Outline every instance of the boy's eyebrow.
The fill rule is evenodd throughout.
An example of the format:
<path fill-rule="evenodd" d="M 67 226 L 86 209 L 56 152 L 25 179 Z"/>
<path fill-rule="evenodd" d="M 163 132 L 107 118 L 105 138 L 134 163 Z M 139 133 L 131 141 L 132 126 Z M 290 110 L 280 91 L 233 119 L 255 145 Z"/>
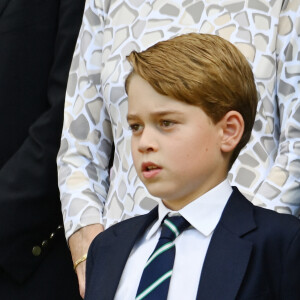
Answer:
<path fill-rule="evenodd" d="M 137 118 L 137 116 L 133 114 L 127 114 L 127 121 L 133 120 Z"/>
<path fill-rule="evenodd" d="M 166 111 L 159 111 L 150 113 L 150 115 L 156 116 L 160 116 L 160 117 L 171 114 L 183 114 L 180 111 L 176 110 L 168 110 Z M 134 120 L 140 117 L 136 114 L 128 114 L 127 117 L 127 121 Z"/>

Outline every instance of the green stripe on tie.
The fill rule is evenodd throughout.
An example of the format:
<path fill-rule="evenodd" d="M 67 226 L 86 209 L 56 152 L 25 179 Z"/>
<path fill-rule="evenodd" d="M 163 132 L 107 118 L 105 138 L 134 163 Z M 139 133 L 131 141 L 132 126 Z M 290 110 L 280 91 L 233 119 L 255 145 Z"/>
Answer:
<path fill-rule="evenodd" d="M 166 219 L 165 218 L 164 224 L 165 222 L 166 226 L 168 226 L 170 230 L 174 233 L 176 237 L 179 235 L 179 232 L 176 226 L 170 221 Z"/>
<path fill-rule="evenodd" d="M 144 298 L 151 292 L 159 285 L 164 281 L 170 277 L 171 277 L 172 273 L 172 270 L 169 271 L 159 278 L 146 289 L 139 295 L 136 298 L 136 300 L 140 300 Z"/>
<path fill-rule="evenodd" d="M 174 247 L 174 243 L 173 242 L 169 242 L 165 244 L 152 254 L 152 255 L 148 260 L 146 264 L 145 268 L 159 255 L 171 248 Z"/>

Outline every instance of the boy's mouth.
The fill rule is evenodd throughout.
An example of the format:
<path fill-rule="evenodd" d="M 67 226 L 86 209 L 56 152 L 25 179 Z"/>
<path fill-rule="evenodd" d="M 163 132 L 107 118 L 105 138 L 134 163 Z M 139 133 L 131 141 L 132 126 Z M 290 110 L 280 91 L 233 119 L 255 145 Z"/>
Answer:
<path fill-rule="evenodd" d="M 158 174 L 159 174 L 162 169 L 161 167 L 151 162 L 147 162 L 142 164 L 141 170 L 144 178 L 147 179 L 153 178 Z"/>
<path fill-rule="evenodd" d="M 153 171 L 151 170 L 162 169 L 159 166 L 151 162 L 145 162 L 147 163 L 143 163 L 142 166 L 142 172 Z"/>

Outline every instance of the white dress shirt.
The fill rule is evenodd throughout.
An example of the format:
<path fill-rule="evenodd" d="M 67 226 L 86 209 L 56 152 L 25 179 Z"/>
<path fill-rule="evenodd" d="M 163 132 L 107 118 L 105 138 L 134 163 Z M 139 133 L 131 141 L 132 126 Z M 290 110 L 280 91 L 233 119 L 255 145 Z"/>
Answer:
<path fill-rule="evenodd" d="M 121 277 L 117 291 L 115 296 L 115 300 L 130 300 L 135 298 L 144 267 L 147 261 L 154 249 L 160 236 L 161 228 L 161 222 L 167 214 L 171 215 L 180 214 L 192 225 L 175 240 L 176 254 L 169 290 L 168 299 L 175 299 L 196 300 L 197 291 L 203 264 L 212 235 L 219 221 L 224 208 L 232 192 L 232 189 L 227 179 L 213 189 L 195 200 L 177 212 L 169 210 L 161 201 L 159 204 L 158 215 L 158 219 L 150 226 L 141 239 L 137 241 L 129 256 Z"/>

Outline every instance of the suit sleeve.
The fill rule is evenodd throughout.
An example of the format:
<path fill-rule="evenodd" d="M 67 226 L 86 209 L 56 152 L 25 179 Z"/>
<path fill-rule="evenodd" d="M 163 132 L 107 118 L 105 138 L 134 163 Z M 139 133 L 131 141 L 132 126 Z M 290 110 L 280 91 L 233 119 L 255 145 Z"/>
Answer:
<path fill-rule="evenodd" d="M 113 141 L 111 123 L 106 104 L 103 100 L 101 81 L 101 61 L 103 52 L 102 45 L 103 33 L 105 18 L 105 8 L 108 2 L 88 0 L 86 4 L 83 20 L 75 51 L 69 76 L 65 102 L 64 121 L 60 150 L 58 156 L 58 175 L 65 229 L 67 238 L 80 228 L 91 224 L 102 223 L 102 213 L 109 186 L 109 162 L 111 155 Z"/>
<path fill-rule="evenodd" d="M 21 146 L 0 170 L 0 199 L 1 203 L 0 218 L 6 222 L 0 226 L 1 253 L 0 258 L 0 264 L 5 270 L 20 281 L 24 280 L 37 266 L 44 256 L 34 257 L 32 253 L 32 247 L 36 244 L 40 245 L 43 239 L 48 238 L 50 233 L 60 224 L 61 218 L 57 184 L 57 180 L 55 159 L 59 146 L 59 140 L 62 124 L 65 89 L 72 55 L 81 22 L 84 3 L 80 0 L 61 0 L 57 9 L 58 16 L 53 16 L 57 21 L 57 25 L 53 57 L 48 79 L 46 99 L 40 99 L 41 102 L 47 102 L 47 108 L 29 128 L 28 135 Z"/>

